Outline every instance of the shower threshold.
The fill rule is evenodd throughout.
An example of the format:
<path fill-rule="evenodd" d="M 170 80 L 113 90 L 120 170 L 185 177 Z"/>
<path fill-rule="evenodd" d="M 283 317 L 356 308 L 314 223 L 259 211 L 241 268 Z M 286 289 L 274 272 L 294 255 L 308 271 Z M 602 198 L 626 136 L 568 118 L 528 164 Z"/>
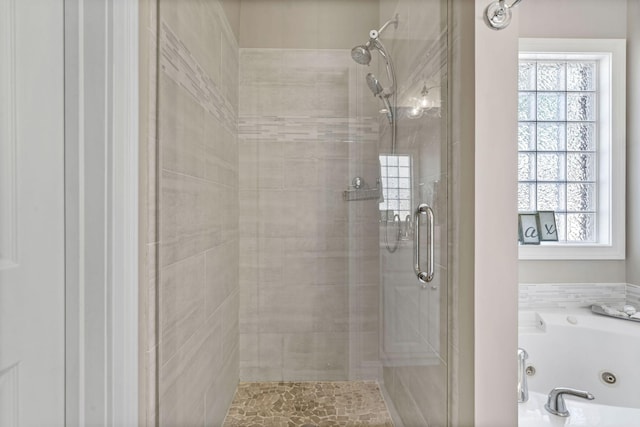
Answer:
<path fill-rule="evenodd" d="M 223 427 L 328 427 L 332 426 L 363 427 L 394 427 L 377 382 L 373 381 L 311 381 L 309 382 L 241 382 L 238 386 L 234 399 L 228 411 Z"/>

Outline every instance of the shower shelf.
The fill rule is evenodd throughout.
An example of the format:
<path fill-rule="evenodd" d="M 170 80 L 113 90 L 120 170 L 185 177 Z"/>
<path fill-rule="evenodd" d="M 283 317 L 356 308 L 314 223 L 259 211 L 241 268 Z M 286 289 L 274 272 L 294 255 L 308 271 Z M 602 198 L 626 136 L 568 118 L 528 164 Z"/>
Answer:
<path fill-rule="evenodd" d="M 356 188 L 350 189 L 343 191 L 343 200 L 346 201 L 377 200 L 382 201 L 383 200 L 382 193 L 382 189 L 379 180 L 375 188 Z"/>

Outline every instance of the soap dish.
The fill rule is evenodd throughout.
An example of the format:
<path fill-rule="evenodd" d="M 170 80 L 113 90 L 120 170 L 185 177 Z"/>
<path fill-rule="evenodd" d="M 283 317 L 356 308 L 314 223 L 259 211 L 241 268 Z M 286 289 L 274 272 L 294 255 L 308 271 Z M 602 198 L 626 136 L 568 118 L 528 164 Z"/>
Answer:
<path fill-rule="evenodd" d="M 640 318 L 631 317 L 625 313 L 619 311 L 607 306 L 603 305 L 594 304 L 590 307 L 593 313 L 610 317 L 636 322 L 640 322 Z"/>

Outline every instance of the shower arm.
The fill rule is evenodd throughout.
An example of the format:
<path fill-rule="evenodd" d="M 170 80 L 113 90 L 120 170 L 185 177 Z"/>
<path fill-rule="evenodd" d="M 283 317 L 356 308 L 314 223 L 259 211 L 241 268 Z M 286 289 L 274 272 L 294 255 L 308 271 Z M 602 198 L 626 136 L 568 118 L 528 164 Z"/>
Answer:
<path fill-rule="evenodd" d="M 394 25 L 394 29 L 397 29 L 399 20 L 398 18 L 398 14 L 396 14 L 394 18 L 387 21 L 376 31 L 377 30 L 371 30 L 370 35 L 374 33 L 375 31 L 376 35 L 371 37 L 373 39 L 377 39 L 379 35 L 380 34 L 386 30 L 388 26 L 392 24 Z M 522 0 L 518 0 L 516 1 L 520 1 Z"/>

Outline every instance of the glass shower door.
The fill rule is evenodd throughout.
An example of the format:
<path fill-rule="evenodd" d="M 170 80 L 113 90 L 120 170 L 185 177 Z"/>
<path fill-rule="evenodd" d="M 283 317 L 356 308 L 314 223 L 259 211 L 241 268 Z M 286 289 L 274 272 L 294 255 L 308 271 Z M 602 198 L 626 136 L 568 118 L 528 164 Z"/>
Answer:
<path fill-rule="evenodd" d="M 380 351 L 383 368 L 384 386 L 405 426 L 446 426 L 448 422 L 449 367 L 448 354 L 448 278 L 448 166 L 449 156 L 447 118 L 447 1 L 412 2 L 400 0 L 393 10 L 381 7 L 381 15 L 397 13 L 401 19 L 398 29 L 389 34 L 390 40 L 387 44 L 396 67 L 398 90 L 396 113 L 398 130 L 395 151 L 390 143 L 391 129 L 381 120 L 379 150 L 384 201 L 380 203 L 380 261 L 382 325 Z"/>

